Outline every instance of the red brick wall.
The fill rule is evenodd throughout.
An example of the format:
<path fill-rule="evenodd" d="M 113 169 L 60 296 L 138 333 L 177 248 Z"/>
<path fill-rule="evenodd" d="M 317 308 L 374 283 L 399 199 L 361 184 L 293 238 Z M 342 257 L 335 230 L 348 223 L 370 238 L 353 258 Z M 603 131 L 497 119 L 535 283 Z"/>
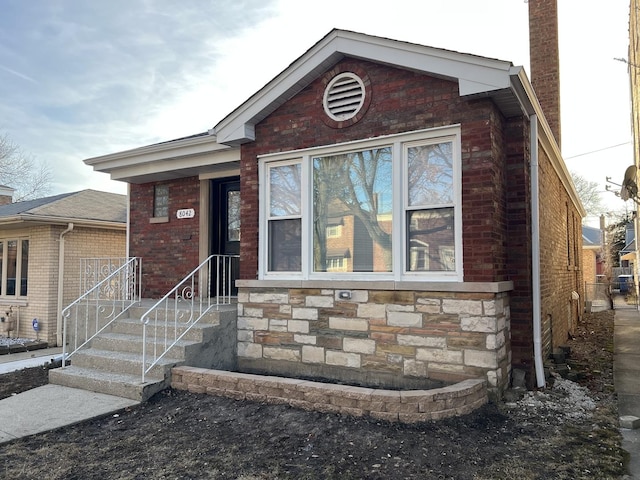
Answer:
<path fill-rule="evenodd" d="M 504 260 L 506 256 L 506 204 L 503 188 L 494 186 L 503 184 L 506 158 L 502 149 L 503 128 L 500 115 L 491 101 L 486 99 L 472 100 L 459 97 L 457 83 L 364 61 L 345 59 L 324 76 L 314 82 L 256 126 L 256 141 L 242 146 L 241 158 L 242 232 L 240 279 L 256 279 L 258 263 L 258 170 L 257 155 L 262 154 L 310 147 L 454 124 L 462 124 L 463 213 L 465 281 L 496 281 L 505 280 Z M 346 126 L 338 129 L 336 122 L 328 121 L 322 105 L 323 88 L 333 76 L 344 71 L 352 71 L 364 78 L 370 103 L 357 123 L 345 122 Z"/>
<path fill-rule="evenodd" d="M 508 245 L 506 266 L 509 280 L 513 280 L 514 286 L 510 299 L 512 340 L 512 366 L 533 372 L 532 287 L 531 239 L 530 170 L 528 162 L 523 163 L 522 158 L 530 158 L 530 123 L 521 119 L 513 119 L 506 123 L 505 130 L 507 157 L 506 179 L 507 183 L 506 196 L 507 201 Z"/>
<path fill-rule="evenodd" d="M 199 246 L 199 180 L 195 177 L 164 182 L 157 182 L 169 186 L 169 206 L 168 223 L 150 223 L 153 213 L 154 186 L 158 183 L 131 184 L 130 205 L 130 255 L 143 258 L 143 298 L 159 298 L 169 291 L 172 287 L 199 264 L 198 250 Z M 195 209 L 195 217 L 188 219 L 176 219 L 176 210 L 190 208 Z"/>

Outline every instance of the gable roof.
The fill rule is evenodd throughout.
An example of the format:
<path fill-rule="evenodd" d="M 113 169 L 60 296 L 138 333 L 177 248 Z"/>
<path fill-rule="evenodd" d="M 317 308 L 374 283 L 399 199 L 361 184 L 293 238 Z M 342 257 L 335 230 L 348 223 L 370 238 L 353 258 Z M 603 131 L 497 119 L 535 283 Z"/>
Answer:
<path fill-rule="evenodd" d="M 583 248 L 601 248 L 602 244 L 602 231 L 598 228 L 591 227 L 587 226 L 582 226 L 582 230 Z"/>
<path fill-rule="evenodd" d="M 127 197 L 124 195 L 87 189 L 80 191 L 9 204 L 0 206 L 0 226 L 22 223 L 39 224 L 61 224 L 74 223 L 85 226 L 93 226 L 105 228 L 125 228 L 127 216 Z"/>
<path fill-rule="evenodd" d="M 338 29 L 334 29 L 262 88 L 224 118 L 205 134 L 200 134 L 162 143 L 84 160 L 85 164 L 92 166 L 95 171 L 109 173 L 112 179 L 123 180 L 132 183 L 143 183 L 197 175 L 204 179 L 209 175 L 240 175 L 240 145 L 255 140 L 255 126 L 265 118 L 345 57 L 357 58 L 456 81 L 462 96 L 490 97 L 506 117 L 525 115 L 537 119 L 538 139 L 579 212 L 584 216 L 585 212 L 560 152 L 559 148 L 524 69 L 510 62 Z"/>
<path fill-rule="evenodd" d="M 522 67 L 514 67 L 511 62 L 452 51 L 344 30 L 334 29 L 271 81 L 217 124 L 210 132 L 216 135 L 218 143 L 229 145 L 238 145 L 255 140 L 255 125 L 345 57 L 359 58 L 391 66 L 428 74 L 458 82 L 460 95 L 491 95 L 507 117 L 523 113 L 524 108 L 529 113 L 534 113 L 533 107 L 526 108 L 519 94 L 513 95 L 517 83 L 523 95 L 527 83 L 517 79 L 523 72 Z"/>

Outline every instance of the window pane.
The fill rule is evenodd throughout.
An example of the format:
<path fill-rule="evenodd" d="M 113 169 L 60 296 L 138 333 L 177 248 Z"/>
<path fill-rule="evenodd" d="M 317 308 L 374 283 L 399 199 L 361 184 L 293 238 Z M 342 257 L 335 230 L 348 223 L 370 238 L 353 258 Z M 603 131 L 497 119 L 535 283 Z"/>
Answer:
<path fill-rule="evenodd" d="M 454 208 L 444 208 L 431 210 L 411 211 L 407 212 L 408 244 L 407 271 L 455 271 L 454 224 Z"/>
<path fill-rule="evenodd" d="M 408 147 L 408 206 L 419 206 L 453 204 L 453 173 L 452 142 L 439 144 Z"/>
<path fill-rule="evenodd" d="M 287 219 L 283 220 L 269 221 L 269 263 L 268 267 L 269 271 L 301 271 L 301 219 Z"/>
<path fill-rule="evenodd" d="M 293 216 L 301 214 L 301 164 L 275 166 L 269 169 L 270 201 L 270 217 L 283 216 Z"/>
<path fill-rule="evenodd" d="M 7 258 L 7 295 L 16 295 L 16 285 L 17 263 L 17 248 L 18 242 L 15 240 L 11 240 L 7 242 L 8 257 Z"/>
<path fill-rule="evenodd" d="M 27 296 L 27 288 L 28 268 L 29 240 L 22 240 L 21 263 L 21 279 L 20 296 Z"/>
<path fill-rule="evenodd" d="M 156 185 L 154 188 L 154 210 L 153 217 L 168 217 L 168 211 L 169 189 L 167 185 Z"/>
<path fill-rule="evenodd" d="M 240 241 L 240 231 L 241 233 L 240 224 L 240 191 L 229 191 L 227 195 L 227 222 L 228 226 L 227 231 L 227 241 Z"/>
<path fill-rule="evenodd" d="M 4 294 L 3 288 L 4 282 L 2 282 L 1 273 L 2 275 L 3 268 L 2 270 L 3 265 L 4 253 L 4 248 L 5 244 L 4 242 L 0 242 L 0 295 Z"/>
<path fill-rule="evenodd" d="M 317 158 L 313 159 L 313 199 L 314 241 L 313 246 L 314 272 L 332 271 L 363 272 L 392 272 L 391 232 L 392 210 L 392 160 L 390 147 L 375 149 Z M 340 225 L 340 235 L 336 235 L 338 230 L 330 227 Z"/>

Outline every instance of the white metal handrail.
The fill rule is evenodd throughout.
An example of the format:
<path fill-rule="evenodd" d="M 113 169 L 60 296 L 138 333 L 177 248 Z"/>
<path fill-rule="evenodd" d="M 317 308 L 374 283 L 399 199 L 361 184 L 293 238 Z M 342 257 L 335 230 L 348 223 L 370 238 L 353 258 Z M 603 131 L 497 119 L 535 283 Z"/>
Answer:
<path fill-rule="evenodd" d="M 143 340 L 142 383 L 144 383 L 146 374 L 166 355 L 203 316 L 216 306 L 230 304 L 233 298 L 235 271 L 239 255 L 211 255 L 182 280 L 169 292 L 142 315 L 141 320 L 143 327 Z M 148 342 L 151 347 L 152 351 L 148 353 L 147 346 Z"/>
<path fill-rule="evenodd" d="M 141 295 L 142 261 L 139 257 L 132 257 L 88 290 L 76 300 L 62 310 L 61 317 L 63 324 L 63 339 L 62 366 L 66 367 L 66 360 L 82 348 L 88 345 L 91 340 L 127 311 L 133 305 L 140 302 Z M 66 353 L 70 345 L 72 353 Z"/>
<path fill-rule="evenodd" d="M 100 258 L 80 258 L 80 287 L 79 296 L 92 288 L 114 272 L 127 262 L 130 259 L 126 257 L 104 257 Z"/>

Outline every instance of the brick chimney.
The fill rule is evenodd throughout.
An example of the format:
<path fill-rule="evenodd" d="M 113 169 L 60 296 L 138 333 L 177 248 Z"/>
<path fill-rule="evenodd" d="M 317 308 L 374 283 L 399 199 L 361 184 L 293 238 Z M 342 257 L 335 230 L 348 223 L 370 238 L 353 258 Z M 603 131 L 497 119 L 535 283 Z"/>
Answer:
<path fill-rule="evenodd" d="M 531 82 L 546 118 L 559 146 L 561 145 L 560 119 L 560 77 L 557 0 L 528 0 L 529 10 L 529 31 Z"/>
<path fill-rule="evenodd" d="M 13 203 L 13 195 L 15 191 L 16 190 L 10 187 L 0 185 L 0 206 L 9 204 Z"/>

